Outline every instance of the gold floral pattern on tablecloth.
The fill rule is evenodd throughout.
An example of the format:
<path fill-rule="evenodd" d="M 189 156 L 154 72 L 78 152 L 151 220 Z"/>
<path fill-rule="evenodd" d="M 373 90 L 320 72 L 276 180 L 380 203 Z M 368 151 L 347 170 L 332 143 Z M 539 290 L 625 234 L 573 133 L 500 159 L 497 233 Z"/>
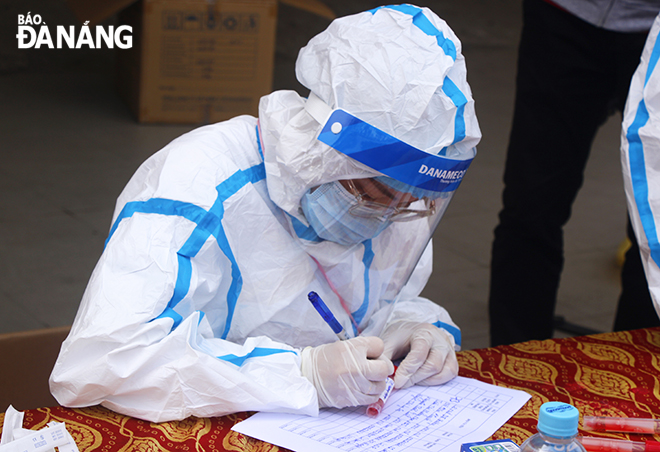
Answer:
<path fill-rule="evenodd" d="M 534 359 L 528 358 L 522 359 L 516 356 L 511 356 L 503 355 L 499 369 L 502 374 L 514 379 L 524 379 L 542 384 L 547 383 L 555 384 L 558 373 L 557 369 L 553 366 L 546 363 L 539 359 Z"/>
<path fill-rule="evenodd" d="M 482 369 L 482 366 L 484 361 L 478 352 L 470 351 L 461 352 L 462 363 L 462 367 L 469 369 L 473 371 L 478 372 Z"/>
<path fill-rule="evenodd" d="M 594 369 L 587 367 L 579 367 L 577 371 L 575 378 L 583 387 L 589 388 L 589 392 L 606 397 L 611 397 L 620 398 L 626 400 L 630 400 L 634 395 L 633 390 L 636 386 L 630 378 L 608 370 Z"/>
<path fill-rule="evenodd" d="M 559 353 L 561 345 L 559 343 L 552 341 L 530 341 L 511 345 L 511 347 L 522 352 L 529 354 L 538 354 Z"/>
<path fill-rule="evenodd" d="M 586 355 L 595 360 L 615 362 L 625 365 L 633 367 L 635 366 L 635 360 L 632 354 L 614 346 L 607 344 L 591 344 L 588 343 L 584 344 L 578 344 L 578 348 Z"/>
<path fill-rule="evenodd" d="M 274 452 L 285 451 L 287 450 L 279 447 L 256 439 L 231 430 L 229 430 L 223 441 L 223 450 L 234 452 Z M 230 428 L 237 422 L 245 418 L 241 418 L 233 422 L 232 421 Z M 231 415 L 229 416 L 230 422 L 235 415 Z"/>

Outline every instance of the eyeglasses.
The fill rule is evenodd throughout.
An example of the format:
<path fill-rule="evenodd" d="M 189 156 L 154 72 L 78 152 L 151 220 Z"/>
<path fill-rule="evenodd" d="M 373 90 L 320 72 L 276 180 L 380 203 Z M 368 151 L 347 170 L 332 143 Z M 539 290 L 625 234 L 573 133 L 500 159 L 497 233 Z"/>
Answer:
<path fill-rule="evenodd" d="M 401 207 L 395 204 L 402 201 L 401 197 L 405 195 L 399 191 L 392 199 L 392 203 L 388 205 L 375 201 L 367 199 L 368 194 L 364 194 L 360 192 L 353 181 L 349 179 L 345 181 L 349 192 L 356 197 L 358 204 L 350 208 L 349 211 L 354 216 L 367 218 L 376 217 L 382 217 L 392 221 L 405 222 L 427 217 L 433 215 L 436 211 L 435 201 L 424 198 L 422 199 L 426 207 L 422 209 L 410 208 L 410 204 L 419 200 L 419 199 L 407 195 L 408 200 L 404 202 L 405 206 Z"/>

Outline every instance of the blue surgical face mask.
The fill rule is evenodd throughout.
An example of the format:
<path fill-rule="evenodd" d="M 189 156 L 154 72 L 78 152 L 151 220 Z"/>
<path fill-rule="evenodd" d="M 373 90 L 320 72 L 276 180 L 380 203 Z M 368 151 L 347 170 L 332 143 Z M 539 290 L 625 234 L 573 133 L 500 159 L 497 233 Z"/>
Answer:
<path fill-rule="evenodd" d="M 301 207 L 306 218 L 319 237 L 344 245 L 352 245 L 360 243 L 376 236 L 390 225 L 391 221 L 382 217 L 362 217 L 351 214 L 351 210 L 362 208 L 355 197 L 344 188 L 339 181 L 322 184 L 312 192 L 305 193 L 301 201 Z"/>

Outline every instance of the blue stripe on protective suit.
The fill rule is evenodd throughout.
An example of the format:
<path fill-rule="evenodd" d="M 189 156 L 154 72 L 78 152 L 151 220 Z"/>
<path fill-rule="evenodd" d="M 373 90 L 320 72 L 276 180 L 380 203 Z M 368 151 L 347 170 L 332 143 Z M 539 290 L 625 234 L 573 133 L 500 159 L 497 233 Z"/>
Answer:
<path fill-rule="evenodd" d="M 445 54 L 449 56 L 454 60 L 456 59 L 456 48 L 454 43 L 449 39 L 445 38 L 443 33 L 434 26 L 423 13 L 422 9 L 412 5 L 407 5 L 395 5 L 383 6 L 370 10 L 371 14 L 375 13 L 378 9 L 385 8 L 399 11 L 412 16 L 413 18 L 413 24 L 428 35 L 435 36 L 439 46 L 443 49 Z"/>
<path fill-rule="evenodd" d="M 363 242 L 364 252 L 362 261 L 364 266 L 364 297 L 361 306 L 351 314 L 358 325 L 362 322 L 369 306 L 370 286 L 370 268 L 372 264 L 374 256 L 372 245 L 372 240 L 370 239 Z M 353 325 L 355 335 L 357 336 L 357 329 L 355 325 Z"/>
<path fill-rule="evenodd" d="M 653 260 L 660 266 L 660 244 L 658 240 L 657 231 L 653 215 L 648 198 L 648 183 L 646 175 L 644 152 L 643 144 L 639 135 L 639 129 L 647 123 L 649 118 L 648 112 L 644 100 L 639 103 L 635 117 L 628 130 L 626 136 L 629 143 L 629 161 L 631 172 L 631 180 L 635 199 L 639 215 L 649 246 Z"/>
<path fill-rule="evenodd" d="M 240 367 L 248 359 L 256 357 L 262 357 L 271 355 L 275 354 L 286 353 L 296 353 L 291 350 L 276 349 L 270 348 L 263 348 L 257 347 L 252 350 L 247 354 L 243 356 L 238 356 L 231 354 L 220 356 L 217 357 L 220 359 L 229 362 Z"/>
<path fill-rule="evenodd" d="M 444 329 L 451 334 L 454 338 L 456 345 L 460 346 L 462 338 L 460 329 L 452 325 L 439 321 L 432 324 L 435 326 Z"/>
<path fill-rule="evenodd" d="M 264 160 L 263 151 L 261 145 L 259 130 L 259 125 L 255 126 L 256 139 L 258 151 L 260 156 L 262 160 Z"/>
<path fill-rule="evenodd" d="M 156 318 L 170 318 L 173 320 L 173 324 L 172 329 L 174 329 L 183 321 L 183 317 L 178 313 L 171 308 L 167 307 L 163 313 Z M 204 311 L 195 311 L 200 313 L 198 323 L 202 323 L 201 322 L 205 315 Z"/>
<path fill-rule="evenodd" d="M 467 103 L 467 99 L 457 86 L 446 76 L 442 87 L 443 91 L 452 101 L 457 107 L 457 112 L 454 125 L 454 139 L 452 145 L 461 141 L 466 137 L 466 129 L 464 115 L 464 110 Z"/>
<path fill-rule="evenodd" d="M 407 144 L 342 110 L 334 110 L 317 138 L 322 142 L 342 153 L 386 175 L 405 183 L 424 189 L 437 192 L 449 192 L 457 188 L 472 160 L 455 160 L 427 153 Z M 340 123 L 342 127 L 340 132 L 335 133 L 331 130 L 333 123 Z"/>
<path fill-rule="evenodd" d="M 263 162 L 246 170 L 239 170 L 215 188 L 219 193 L 214 204 L 208 211 L 193 204 L 159 198 L 155 198 L 145 201 L 128 202 L 121 211 L 111 229 L 106 245 L 123 219 L 131 217 L 135 213 L 144 213 L 183 217 L 197 225 L 188 239 L 177 253 L 178 270 L 173 294 L 164 311 L 157 318 L 169 317 L 174 320 L 173 329 L 180 323 L 181 319 L 179 314 L 174 311 L 174 307 L 186 296 L 189 290 L 192 273 L 191 258 L 196 255 L 210 236 L 214 237 L 222 251 L 231 263 L 232 273 L 232 280 L 227 295 L 228 312 L 224 330 L 221 337 L 225 340 L 230 328 L 238 298 L 242 287 L 242 277 L 237 263 L 229 244 L 221 221 L 224 214 L 223 202 L 249 183 L 255 183 L 265 178 L 265 168 Z"/>
<path fill-rule="evenodd" d="M 158 214 L 172 216 L 180 216 L 194 223 L 198 223 L 208 212 L 200 207 L 189 203 L 160 198 L 153 198 L 146 201 L 136 201 L 130 202 L 125 205 L 112 226 L 105 244 L 106 247 L 116 230 L 119 224 L 123 219 L 131 217 L 135 213 Z"/>
<path fill-rule="evenodd" d="M 660 243 L 658 238 L 657 229 L 649 201 L 648 192 L 648 182 L 647 178 L 643 143 L 639 134 L 639 130 L 646 125 L 649 119 L 649 114 L 643 97 L 638 104 L 634 119 L 625 134 L 629 144 L 629 161 L 633 191 L 639 215 L 650 250 L 651 256 L 655 263 L 660 266 Z M 660 58 L 660 41 L 656 40 L 651 55 L 645 76 L 644 85 L 645 87 Z"/>
<path fill-rule="evenodd" d="M 309 241 L 315 242 L 319 242 L 324 241 L 316 233 L 312 226 L 305 226 L 301 221 L 289 214 L 289 217 L 291 220 L 294 231 L 299 238 Z"/>
<path fill-rule="evenodd" d="M 654 70 L 659 58 L 660 58 L 660 48 L 658 43 L 656 39 L 656 41 L 649 61 L 649 64 L 647 68 L 647 72 L 645 78 L 644 85 L 645 87 L 647 83 Z"/>
<path fill-rule="evenodd" d="M 165 311 L 160 315 L 156 318 L 170 318 L 173 320 L 173 324 L 172 329 L 176 328 L 181 322 L 182 322 L 183 318 L 182 316 L 172 309 L 168 307 L 166 307 Z"/>

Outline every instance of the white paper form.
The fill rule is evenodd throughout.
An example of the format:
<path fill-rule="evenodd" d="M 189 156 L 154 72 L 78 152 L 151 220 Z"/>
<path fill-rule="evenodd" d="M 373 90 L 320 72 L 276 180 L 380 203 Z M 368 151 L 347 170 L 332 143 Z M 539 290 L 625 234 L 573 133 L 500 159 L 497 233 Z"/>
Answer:
<path fill-rule="evenodd" d="M 458 377 L 441 386 L 416 386 L 403 390 L 397 390 L 392 393 L 379 417 L 370 419 L 365 413 L 366 407 L 338 409 L 322 409 L 318 417 L 272 413 L 258 413 L 233 427 L 234 431 L 295 451 L 336 452 L 397 452 L 401 451 L 424 452 L 458 452 L 462 443 L 482 441 L 490 436 L 521 408 L 531 396 L 525 392 L 496 386 L 463 377 Z"/>

